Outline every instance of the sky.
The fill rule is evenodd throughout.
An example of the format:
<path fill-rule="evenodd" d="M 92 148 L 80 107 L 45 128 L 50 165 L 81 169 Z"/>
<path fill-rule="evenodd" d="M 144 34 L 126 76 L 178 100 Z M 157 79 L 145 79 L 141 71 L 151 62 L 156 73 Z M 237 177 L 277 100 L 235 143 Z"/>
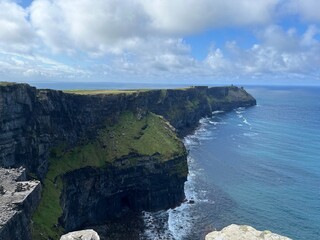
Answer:
<path fill-rule="evenodd" d="M 124 82 L 195 84 L 239 84 L 320 85 L 320 0 L 314 0 L 32 0 L 0 0 L 0 81 L 31 82 Z"/>

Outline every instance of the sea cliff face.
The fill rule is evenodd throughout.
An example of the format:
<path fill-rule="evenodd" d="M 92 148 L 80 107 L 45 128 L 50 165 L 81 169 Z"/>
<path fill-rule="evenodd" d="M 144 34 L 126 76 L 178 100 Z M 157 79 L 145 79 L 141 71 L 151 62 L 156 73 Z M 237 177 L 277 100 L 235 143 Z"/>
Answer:
<path fill-rule="evenodd" d="M 211 115 L 213 111 L 220 110 L 228 111 L 234 108 L 251 106 L 256 104 L 255 99 L 244 90 L 236 87 L 217 87 L 213 88 L 199 87 L 178 90 L 174 89 L 162 90 L 138 91 L 131 93 L 87 95 L 69 94 L 53 90 L 40 90 L 25 84 L 10 84 L 4 86 L 0 84 L 0 166 L 13 167 L 26 166 L 27 170 L 34 173 L 43 178 L 48 168 L 48 161 L 50 149 L 60 141 L 66 142 L 70 145 L 75 145 L 82 141 L 95 136 L 98 129 L 102 127 L 107 118 L 111 122 L 116 121 L 121 112 L 128 110 L 136 112 L 140 110 L 148 110 L 164 117 L 177 131 L 180 136 L 184 136 L 196 127 L 200 118 Z"/>
<path fill-rule="evenodd" d="M 139 212 L 143 210 L 146 211 L 155 211 L 174 207 L 184 199 L 184 191 L 183 187 L 186 180 L 187 167 L 181 173 L 181 163 L 185 163 L 185 156 L 181 156 L 161 163 L 155 156 L 140 156 L 138 161 L 134 166 L 126 167 L 118 167 L 112 166 L 102 169 L 89 167 L 80 169 L 69 173 L 64 176 L 64 188 L 62 192 L 62 198 L 61 202 L 63 210 L 63 214 L 61 218 L 62 223 L 66 231 L 70 231 L 84 226 L 88 223 L 92 225 L 100 224 L 107 219 L 111 219 L 121 216 L 129 211 Z M 138 156 L 131 156 L 137 158 Z"/>
<path fill-rule="evenodd" d="M 248 107 L 256 104 L 255 99 L 240 87 L 220 87 L 216 88 L 198 87 L 182 89 L 117 92 L 97 94 L 90 92 L 81 93 L 77 92 L 66 93 L 53 90 L 39 90 L 24 84 L 0 85 L 0 167 L 15 167 L 24 166 L 29 174 L 42 180 L 43 186 L 42 200 L 34 217 L 34 239 L 47 238 L 56 238 L 66 230 L 75 230 L 87 225 L 98 224 L 108 219 L 120 216 L 128 211 L 157 210 L 177 206 L 184 198 L 183 187 L 187 177 L 187 152 L 181 141 L 176 135 L 183 136 L 195 129 L 200 118 L 211 115 L 213 111 L 220 110 L 227 111 L 237 107 Z"/>

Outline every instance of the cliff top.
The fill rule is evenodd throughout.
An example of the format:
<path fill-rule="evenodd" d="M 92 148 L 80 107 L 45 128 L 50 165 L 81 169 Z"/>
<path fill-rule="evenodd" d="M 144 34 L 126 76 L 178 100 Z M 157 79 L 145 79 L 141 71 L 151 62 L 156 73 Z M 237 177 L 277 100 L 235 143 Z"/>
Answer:
<path fill-rule="evenodd" d="M 146 89 L 145 91 L 144 89 L 138 90 L 132 89 L 134 90 L 110 90 L 104 89 L 106 90 L 100 90 L 96 89 L 98 90 L 64 90 L 63 92 L 72 94 L 85 95 L 91 95 L 106 94 L 110 95 L 119 94 L 131 94 L 139 92 L 144 92 L 149 90 Z"/>
<path fill-rule="evenodd" d="M 95 90 L 64 90 L 63 92 L 72 94 L 85 95 L 97 95 L 104 94 L 108 95 L 123 94 L 130 94 L 143 92 L 154 91 L 164 90 L 164 89 L 122 89 L 124 90 L 116 89 L 97 89 Z M 187 87 L 185 88 L 175 88 L 172 90 L 179 90 L 183 91 L 194 87 Z"/>
<path fill-rule="evenodd" d="M 3 86 L 9 86 L 16 85 L 19 83 L 11 82 L 1 82 L 0 80 L 0 87 Z"/>

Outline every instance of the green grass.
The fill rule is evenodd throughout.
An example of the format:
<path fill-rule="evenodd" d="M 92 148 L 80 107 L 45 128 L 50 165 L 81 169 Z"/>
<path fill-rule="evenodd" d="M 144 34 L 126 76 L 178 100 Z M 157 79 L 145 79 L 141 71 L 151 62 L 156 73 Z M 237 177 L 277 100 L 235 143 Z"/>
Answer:
<path fill-rule="evenodd" d="M 63 92 L 72 94 L 87 95 L 107 94 L 109 95 L 124 94 L 132 94 L 142 92 L 161 90 L 161 95 L 164 99 L 166 97 L 166 93 L 167 89 L 127 89 L 123 90 L 113 89 L 115 90 L 109 89 L 103 90 L 99 89 L 95 90 L 80 90 L 76 89 L 74 90 L 63 90 Z M 184 88 L 175 88 L 174 90 L 186 91 L 187 90 L 192 88 L 194 87 L 186 87 Z"/>
<path fill-rule="evenodd" d="M 197 99 L 193 99 L 192 101 L 188 100 L 186 103 L 186 106 L 185 106 L 188 111 L 192 111 L 198 108 L 199 106 L 199 100 Z"/>
<path fill-rule="evenodd" d="M 18 83 L 12 82 L 6 82 L 2 81 L 2 83 L 0 80 L 0 86 L 5 86 L 14 85 Z"/>
<path fill-rule="evenodd" d="M 53 238 L 51 239 L 57 239 L 63 234 L 63 228 L 57 226 L 58 219 L 62 214 L 62 209 L 60 205 L 60 197 L 63 186 L 61 178 L 65 173 L 88 166 L 103 167 L 106 163 L 110 163 L 119 158 L 127 155 L 133 152 L 143 155 L 152 155 L 159 153 L 159 161 L 166 161 L 176 156 L 185 155 L 185 149 L 182 143 L 177 137 L 167 122 L 161 117 L 152 113 L 148 113 L 144 116 L 138 118 L 133 112 L 125 112 L 119 117 L 119 121 L 112 126 L 107 126 L 99 131 L 97 139 L 84 145 L 69 149 L 62 145 L 53 149 L 51 153 L 49 170 L 43 184 L 42 199 L 33 217 L 33 240 Z M 129 165 L 134 164 L 136 159 L 129 159 Z"/>
<path fill-rule="evenodd" d="M 77 94 L 82 95 L 89 95 L 106 94 L 110 95 L 121 94 L 131 94 L 135 93 L 149 91 L 146 89 L 144 90 L 64 90 L 65 93 Z"/>
<path fill-rule="evenodd" d="M 184 149 L 184 148 L 181 142 L 171 130 L 168 124 L 163 118 L 152 113 L 147 114 L 145 117 L 139 120 L 131 113 L 126 113 L 121 116 L 119 123 L 112 127 L 106 128 L 100 136 L 101 143 L 105 145 L 105 151 L 107 158 L 112 161 L 122 156 L 128 155 L 131 152 L 135 152 L 144 155 L 152 155 L 159 152 L 163 160 L 169 159 L 173 156 L 180 155 Z"/>

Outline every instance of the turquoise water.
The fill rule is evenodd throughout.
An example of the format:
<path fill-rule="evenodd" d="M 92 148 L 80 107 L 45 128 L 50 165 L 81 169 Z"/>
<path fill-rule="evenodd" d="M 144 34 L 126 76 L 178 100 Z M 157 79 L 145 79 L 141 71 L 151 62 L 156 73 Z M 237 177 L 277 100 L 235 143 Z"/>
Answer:
<path fill-rule="evenodd" d="M 186 146 L 189 150 L 189 176 L 185 186 L 186 198 L 195 201 L 194 205 L 185 203 L 175 209 L 166 212 L 152 213 L 146 213 L 147 231 L 143 239 L 162 239 L 187 240 L 204 239 L 205 234 L 215 229 L 220 229 L 233 223 L 250 225 L 260 230 L 269 230 L 299 240 L 320 240 L 320 88 L 309 88 L 261 87 L 246 89 L 257 99 L 258 105 L 247 109 L 240 108 L 228 113 L 215 113 L 213 117 L 201 120 L 201 125 L 193 135 L 187 136 L 184 140 Z"/>
<path fill-rule="evenodd" d="M 248 88 L 249 92 L 257 98 L 258 106 L 246 109 L 236 109 L 230 113 L 215 114 L 213 118 L 203 120 L 201 126 L 195 134 L 186 138 L 185 142 L 190 151 L 189 161 L 191 176 L 186 186 L 187 196 L 196 200 L 196 204 L 179 207 L 176 214 L 171 214 L 172 225 L 171 230 L 176 239 L 201 239 L 206 232 L 215 228 L 219 229 L 232 223 L 251 225 L 259 230 L 267 229 L 290 237 L 294 239 L 320 239 L 320 88 L 285 88 Z M 183 218 L 190 222 L 188 230 L 179 230 L 179 219 Z M 191 216 L 179 216 L 184 211 L 189 211 Z"/>

